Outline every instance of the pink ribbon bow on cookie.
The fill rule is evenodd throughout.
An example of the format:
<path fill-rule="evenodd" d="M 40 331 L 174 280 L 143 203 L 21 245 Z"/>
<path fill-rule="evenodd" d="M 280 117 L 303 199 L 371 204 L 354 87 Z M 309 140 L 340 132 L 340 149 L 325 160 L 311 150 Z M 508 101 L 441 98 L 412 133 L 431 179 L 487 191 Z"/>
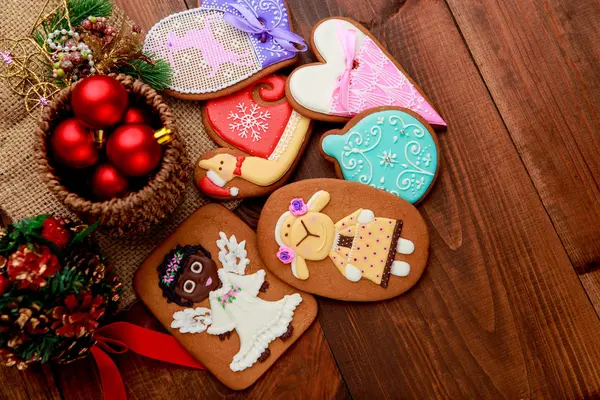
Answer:
<path fill-rule="evenodd" d="M 355 53 L 357 33 L 356 30 L 352 29 L 345 30 L 342 23 L 337 23 L 337 34 L 342 46 L 345 56 L 346 67 L 343 73 L 338 80 L 336 88 L 339 88 L 339 101 L 346 111 L 349 109 L 349 102 L 350 82 L 351 72 L 354 67 Z"/>
<path fill-rule="evenodd" d="M 264 43 L 270 35 L 273 39 L 273 41 L 284 49 L 291 52 L 297 52 L 306 51 L 308 48 L 302 37 L 290 31 L 276 27 L 269 27 L 268 22 L 259 20 L 252 10 L 241 4 L 230 4 L 231 7 L 240 13 L 240 16 L 230 12 L 226 12 L 223 19 L 236 28 L 251 34 L 260 35 L 260 41 Z"/>

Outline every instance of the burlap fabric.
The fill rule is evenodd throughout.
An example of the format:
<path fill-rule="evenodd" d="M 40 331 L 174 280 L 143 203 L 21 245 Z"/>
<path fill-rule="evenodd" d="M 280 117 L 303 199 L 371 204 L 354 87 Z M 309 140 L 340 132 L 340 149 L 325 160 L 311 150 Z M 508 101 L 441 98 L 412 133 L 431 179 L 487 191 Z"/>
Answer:
<path fill-rule="evenodd" d="M 38 112 L 31 116 L 26 112 L 22 98 L 12 92 L 6 83 L 0 80 L 0 120 L 2 124 L 0 131 L 0 205 L 14 220 L 41 213 L 54 212 L 61 215 L 72 216 L 48 190 L 38 174 L 38 166 L 33 153 Z M 198 208 L 209 201 L 200 195 L 190 180 L 184 200 L 171 217 L 145 234 L 131 237 L 117 238 L 99 234 L 97 236 L 103 251 L 114 264 L 124 285 L 121 307 L 128 307 L 136 298 L 132 286 L 132 278 L 135 271 L 148 254 L 185 219 Z M 216 147 L 204 130 L 199 103 L 166 98 L 166 102 L 171 106 L 190 160 L 192 164 L 205 152 Z M 0 33 L 10 38 L 22 37 L 30 30 L 41 4 L 40 0 L 5 0 L 0 8 Z M 235 208 L 237 201 L 224 204 L 229 208 Z"/>

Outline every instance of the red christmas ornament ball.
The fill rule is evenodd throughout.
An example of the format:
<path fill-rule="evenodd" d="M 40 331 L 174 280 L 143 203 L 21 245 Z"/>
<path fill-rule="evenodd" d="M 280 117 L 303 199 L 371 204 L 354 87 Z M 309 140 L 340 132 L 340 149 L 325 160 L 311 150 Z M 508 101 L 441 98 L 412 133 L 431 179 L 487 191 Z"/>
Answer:
<path fill-rule="evenodd" d="M 115 167 L 124 175 L 136 177 L 147 175 L 158 166 L 162 158 L 162 149 L 154 137 L 154 131 L 150 126 L 142 124 L 130 124 L 120 126 L 112 133 L 108 139 L 106 149 L 108 158 Z"/>
<path fill-rule="evenodd" d="M 101 200 L 108 200 L 113 198 L 122 196 L 126 192 L 128 185 L 128 181 L 113 165 L 106 163 L 107 164 L 102 164 L 97 167 L 92 177 L 91 184 L 93 193 Z"/>
<path fill-rule="evenodd" d="M 150 125 L 152 121 L 150 116 L 148 112 L 142 108 L 138 107 L 129 107 L 125 113 L 121 121 L 121 124 L 137 124 L 135 123 Z"/>
<path fill-rule="evenodd" d="M 98 150 L 94 142 L 93 133 L 74 118 L 68 118 L 60 123 L 54 130 L 50 137 L 49 142 L 52 154 L 55 160 L 66 166 L 74 168 L 83 168 L 91 166 L 97 163 L 99 158 Z"/>
<path fill-rule="evenodd" d="M 92 129 L 104 129 L 116 125 L 122 118 L 128 106 L 128 95 L 123 85 L 114 78 L 103 75 L 94 75 L 83 80 L 75 86 L 72 93 L 71 100 L 71 105 L 76 118 L 80 120 L 84 125 Z"/>

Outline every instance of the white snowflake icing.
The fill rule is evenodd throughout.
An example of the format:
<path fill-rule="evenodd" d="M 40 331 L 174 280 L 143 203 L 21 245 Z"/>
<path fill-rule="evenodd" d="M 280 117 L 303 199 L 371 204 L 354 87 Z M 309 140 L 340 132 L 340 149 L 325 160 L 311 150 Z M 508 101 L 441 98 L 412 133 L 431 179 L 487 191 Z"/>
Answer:
<path fill-rule="evenodd" d="M 173 320 L 170 327 L 174 329 L 179 329 L 181 333 L 200 333 L 205 331 L 212 323 L 211 310 L 203 307 L 196 308 L 187 308 L 181 311 L 178 311 L 173 314 Z"/>
<path fill-rule="evenodd" d="M 240 275 L 244 275 L 246 266 L 251 262 L 247 257 L 247 252 L 245 248 L 246 240 L 238 243 L 236 237 L 232 234 L 229 240 L 224 232 L 219 232 L 220 239 L 215 242 L 220 250 L 218 256 L 218 258 L 225 270 Z"/>
<path fill-rule="evenodd" d="M 382 155 L 380 155 L 376 156 L 382 161 L 380 161 L 380 165 L 384 166 L 384 168 L 390 167 L 393 168 L 395 164 L 395 163 L 399 162 L 395 159 L 397 158 L 397 154 L 393 153 L 391 149 L 387 151 L 384 150 Z"/>
<path fill-rule="evenodd" d="M 257 104 L 247 107 L 244 102 L 240 102 L 236 107 L 238 111 L 237 113 L 230 111 L 228 119 L 234 121 L 228 125 L 232 131 L 237 131 L 239 136 L 243 138 L 247 138 L 249 134 L 254 142 L 261 140 L 261 134 L 269 130 L 268 121 L 271 117 L 269 111 L 263 112 L 261 107 Z"/>

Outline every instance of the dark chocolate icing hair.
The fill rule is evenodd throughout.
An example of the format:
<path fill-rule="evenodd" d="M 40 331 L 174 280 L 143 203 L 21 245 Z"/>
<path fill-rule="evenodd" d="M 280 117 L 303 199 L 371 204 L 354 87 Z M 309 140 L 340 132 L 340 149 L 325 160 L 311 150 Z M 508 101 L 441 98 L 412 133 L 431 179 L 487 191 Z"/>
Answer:
<path fill-rule="evenodd" d="M 177 245 L 177 247 L 169 252 L 165 257 L 162 263 L 157 268 L 159 279 L 159 287 L 162 289 L 163 295 L 167 300 L 168 303 L 174 302 L 179 305 L 188 307 L 193 305 L 193 302 L 182 298 L 175 292 L 176 286 L 182 272 L 182 268 L 177 271 L 174 277 L 173 283 L 169 284 L 165 283 L 162 278 L 166 273 L 167 267 L 177 251 L 183 254 L 183 258 L 179 264 L 183 266 L 189 256 L 200 252 L 202 252 L 206 257 L 211 258 L 210 252 L 200 245 L 189 245 L 183 246 Z"/>

